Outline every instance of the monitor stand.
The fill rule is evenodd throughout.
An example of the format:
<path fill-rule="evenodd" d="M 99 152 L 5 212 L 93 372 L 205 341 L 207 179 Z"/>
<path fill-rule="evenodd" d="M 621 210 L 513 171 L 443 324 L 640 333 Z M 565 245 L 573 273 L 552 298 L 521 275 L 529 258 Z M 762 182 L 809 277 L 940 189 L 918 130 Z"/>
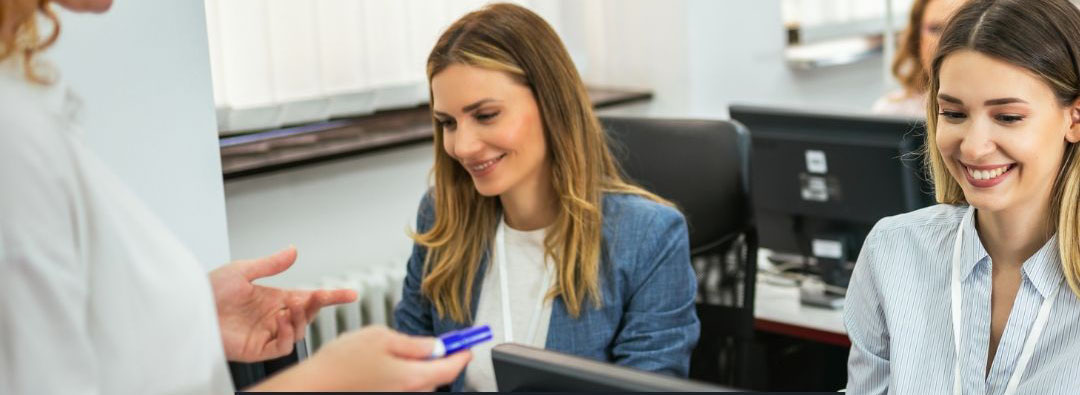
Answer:
<path fill-rule="evenodd" d="M 844 270 L 849 267 L 846 257 L 847 243 L 847 238 L 840 235 L 824 235 L 812 238 L 811 247 L 813 255 L 820 270 L 821 282 L 817 283 L 807 281 L 802 283 L 800 287 L 800 300 L 803 304 L 834 309 L 839 309 L 843 307 L 845 290 L 850 278 L 850 271 Z"/>

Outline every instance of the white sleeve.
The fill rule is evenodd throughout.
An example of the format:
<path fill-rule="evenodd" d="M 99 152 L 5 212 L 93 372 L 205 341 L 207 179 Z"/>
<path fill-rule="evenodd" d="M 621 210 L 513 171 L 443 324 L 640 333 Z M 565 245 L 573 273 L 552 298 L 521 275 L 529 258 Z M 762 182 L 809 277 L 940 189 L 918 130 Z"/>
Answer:
<path fill-rule="evenodd" d="M 60 134 L 53 130 L 40 130 L 39 125 L 51 125 L 41 117 L 35 122 L 11 122 L 13 114 L 0 117 L 0 248 L 0 394 L 95 394 L 99 392 L 96 356 L 89 332 L 88 266 L 80 259 L 78 192 L 74 169 Z M 29 124 L 32 133 L 19 132 Z M 35 121 L 30 113 L 26 118 Z"/>

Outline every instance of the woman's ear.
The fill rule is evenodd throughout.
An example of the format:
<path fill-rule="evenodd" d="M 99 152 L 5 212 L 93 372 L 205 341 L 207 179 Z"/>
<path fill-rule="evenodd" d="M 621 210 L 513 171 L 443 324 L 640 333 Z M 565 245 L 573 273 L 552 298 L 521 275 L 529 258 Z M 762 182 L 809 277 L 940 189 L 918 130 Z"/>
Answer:
<path fill-rule="evenodd" d="M 1080 142 L 1080 99 L 1078 99 L 1072 103 L 1068 109 L 1071 123 L 1070 127 L 1065 136 L 1066 140 L 1071 143 L 1075 143 Z"/>

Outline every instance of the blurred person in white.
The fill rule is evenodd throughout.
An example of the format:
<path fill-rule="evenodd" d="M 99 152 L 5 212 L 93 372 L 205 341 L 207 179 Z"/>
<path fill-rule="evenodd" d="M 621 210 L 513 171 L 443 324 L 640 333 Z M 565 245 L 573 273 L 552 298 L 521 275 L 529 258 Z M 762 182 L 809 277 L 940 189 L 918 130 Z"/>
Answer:
<path fill-rule="evenodd" d="M 1076 394 L 1080 383 L 1080 206 L 1080 12 L 1066 0 L 971 0 L 948 22 L 931 65 L 926 155 L 938 205 L 880 220 L 865 240 L 848 290 L 844 320 L 852 344 L 848 368 L 848 391 L 859 394 Z"/>
<path fill-rule="evenodd" d="M 926 95 L 929 79 L 929 67 L 946 22 L 966 0 L 915 0 L 910 11 L 908 25 L 898 46 L 892 64 L 892 73 L 900 84 L 900 88 L 881 97 L 873 104 L 872 111 L 877 114 L 904 116 L 922 118 L 926 116 Z"/>
<path fill-rule="evenodd" d="M 111 7 L 111 0 L 0 0 L 0 287 L 0 394 L 224 394 L 233 392 L 226 360 L 254 362 L 286 355 L 303 335 L 305 326 L 322 307 L 356 299 L 352 290 L 292 291 L 256 285 L 251 281 L 285 271 L 296 259 L 296 250 L 291 247 L 266 258 L 228 263 L 207 275 L 195 258 L 107 167 L 84 145 L 77 121 L 78 100 L 38 54 L 56 40 L 60 26 L 51 3 L 79 12 L 104 12 Z M 467 352 L 427 362 L 435 339 L 402 335 L 380 326 L 350 333 L 324 347 L 311 358 L 268 379 L 252 390 L 428 390 L 454 379 L 472 356 Z M 51 35 L 39 33 L 51 24 Z"/>

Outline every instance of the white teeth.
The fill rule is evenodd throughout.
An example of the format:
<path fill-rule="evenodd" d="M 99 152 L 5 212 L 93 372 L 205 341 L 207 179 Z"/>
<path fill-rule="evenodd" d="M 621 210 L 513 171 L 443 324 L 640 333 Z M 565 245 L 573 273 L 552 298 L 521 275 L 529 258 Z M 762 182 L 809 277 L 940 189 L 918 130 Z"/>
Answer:
<path fill-rule="evenodd" d="M 998 168 L 990 170 L 978 170 L 967 168 L 971 177 L 977 180 L 986 180 L 998 177 L 1004 173 L 1009 170 L 1009 166 L 1003 166 Z"/>
<path fill-rule="evenodd" d="M 477 172 L 482 171 L 487 168 L 489 167 L 500 159 L 501 159 L 501 156 L 500 156 L 493 159 L 489 160 L 477 165 L 472 166 L 471 168 L 472 170 Z"/>

